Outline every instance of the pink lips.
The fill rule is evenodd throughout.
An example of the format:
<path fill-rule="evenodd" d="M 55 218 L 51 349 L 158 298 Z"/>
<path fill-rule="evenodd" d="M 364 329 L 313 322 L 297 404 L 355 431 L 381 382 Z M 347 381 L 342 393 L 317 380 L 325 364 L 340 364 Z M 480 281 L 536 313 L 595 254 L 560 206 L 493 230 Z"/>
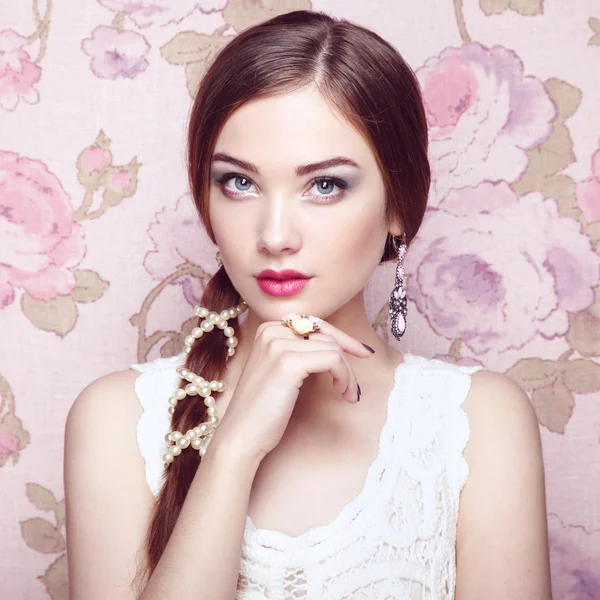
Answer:
<path fill-rule="evenodd" d="M 308 283 L 311 277 L 297 271 L 287 269 L 278 272 L 269 269 L 263 271 L 256 276 L 259 287 L 264 292 L 272 296 L 290 296 L 300 293 Z"/>

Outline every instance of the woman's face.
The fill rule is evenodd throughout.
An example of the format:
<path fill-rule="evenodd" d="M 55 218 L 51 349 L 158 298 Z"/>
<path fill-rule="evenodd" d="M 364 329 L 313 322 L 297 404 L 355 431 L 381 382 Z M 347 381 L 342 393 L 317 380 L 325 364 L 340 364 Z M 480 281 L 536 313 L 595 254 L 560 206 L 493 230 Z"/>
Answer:
<path fill-rule="evenodd" d="M 212 161 L 209 209 L 210 220 L 226 272 L 242 297 L 261 320 L 278 320 L 284 313 L 293 312 L 312 314 L 327 318 L 360 293 L 379 262 L 388 232 L 385 220 L 384 185 L 374 155 L 358 131 L 331 108 L 312 86 L 292 93 L 252 101 L 237 109 L 226 122 L 217 141 Z M 256 277 L 266 269 L 277 271 L 291 268 L 311 278 L 305 281 L 284 283 Z M 311 168 L 307 166 L 326 161 L 337 163 Z"/>

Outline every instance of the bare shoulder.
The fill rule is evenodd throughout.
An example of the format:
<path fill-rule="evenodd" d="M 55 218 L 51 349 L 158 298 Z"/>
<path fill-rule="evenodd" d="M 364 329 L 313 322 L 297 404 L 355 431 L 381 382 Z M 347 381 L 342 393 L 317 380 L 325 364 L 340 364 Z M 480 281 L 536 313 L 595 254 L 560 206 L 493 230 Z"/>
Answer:
<path fill-rule="evenodd" d="M 471 386 L 463 407 L 469 418 L 470 434 L 464 454 L 469 467 L 469 475 L 460 497 L 457 537 L 457 600 L 484 597 L 493 600 L 506 600 L 517 597 L 545 600 L 550 599 L 550 584 L 543 461 L 539 428 L 534 409 L 527 395 L 520 386 L 503 374 L 482 370 L 471 374 Z"/>
<path fill-rule="evenodd" d="M 85 421 L 90 418 L 99 418 L 103 421 L 118 414 L 121 418 L 128 415 L 139 416 L 142 411 L 141 406 L 135 394 L 135 383 L 140 373 L 131 369 L 121 370 L 106 374 L 90 382 L 79 394 L 74 401 L 67 418 L 67 426 L 73 430 L 78 421 Z"/>
<path fill-rule="evenodd" d="M 145 465 L 137 444 L 136 427 L 143 410 L 135 392 L 135 382 L 140 374 L 132 370 L 123 370 L 102 376 L 88 384 L 75 399 L 68 415 L 65 430 L 64 477 L 67 514 L 67 538 L 70 596 L 71 600 L 110 598 L 117 600 L 136 597 L 130 586 L 137 571 L 144 563 L 142 549 L 154 501 L 154 497 L 145 480 Z"/>
<path fill-rule="evenodd" d="M 536 443 L 539 437 L 539 429 L 536 415 L 528 396 L 521 387 L 504 374 L 486 370 L 481 370 L 471 374 L 471 384 L 469 392 L 463 404 L 463 408 L 468 415 L 471 427 L 471 434 L 470 443 L 477 445 L 487 439 L 489 435 L 493 435 L 496 442 L 507 436 L 514 444 L 514 436 L 518 433 L 523 442 Z"/>

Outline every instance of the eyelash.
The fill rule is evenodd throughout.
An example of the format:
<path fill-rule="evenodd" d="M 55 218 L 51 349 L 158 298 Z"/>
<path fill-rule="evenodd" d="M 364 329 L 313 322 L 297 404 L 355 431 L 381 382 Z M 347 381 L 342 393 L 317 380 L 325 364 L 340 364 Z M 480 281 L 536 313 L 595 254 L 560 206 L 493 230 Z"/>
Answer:
<path fill-rule="evenodd" d="M 310 183 L 311 187 L 319 183 L 325 182 L 332 183 L 340 188 L 341 191 L 336 194 L 324 195 L 319 196 L 327 200 L 317 200 L 317 203 L 332 203 L 331 200 L 337 201 L 344 197 L 347 191 L 351 186 L 346 182 L 336 177 L 328 176 L 315 177 Z M 247 176 L 237 173 L 229 172 L 216 179 L 216 182 L 219 186 L 222 192 L 229 197 L 237 198 L 236 197 L 244 196 L 243 192 L 236 193 L 226 189 L 225 184 L 232 179 L 241 178 L 253 183 Z"/>

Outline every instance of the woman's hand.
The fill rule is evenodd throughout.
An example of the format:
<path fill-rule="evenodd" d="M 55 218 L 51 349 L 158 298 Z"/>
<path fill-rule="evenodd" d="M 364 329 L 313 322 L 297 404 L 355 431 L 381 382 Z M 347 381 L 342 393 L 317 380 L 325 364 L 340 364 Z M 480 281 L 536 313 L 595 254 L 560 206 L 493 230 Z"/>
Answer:
<path fill-rule="evenodd" d="M 211 440 L 210 446 L 223 444 L 239 453 L 261 460 L 279 443 L 286 429 L 304 380 L 312 373 L 331 372 L 333 388 L 341 394 L 344 400 L 353 403 L 358 401 L 359 395 L 356 377 L 344 354 L 348 353 L 361 358 L 369 357 L 373 354 L 359 341 L 325 321 L 320 325 L 320 332 L 311 333 L 307 340 L 300 337 L 280 321 L 266 321 L 258 327 L 251 352 L 245 365 L 226 411 Z"/>

